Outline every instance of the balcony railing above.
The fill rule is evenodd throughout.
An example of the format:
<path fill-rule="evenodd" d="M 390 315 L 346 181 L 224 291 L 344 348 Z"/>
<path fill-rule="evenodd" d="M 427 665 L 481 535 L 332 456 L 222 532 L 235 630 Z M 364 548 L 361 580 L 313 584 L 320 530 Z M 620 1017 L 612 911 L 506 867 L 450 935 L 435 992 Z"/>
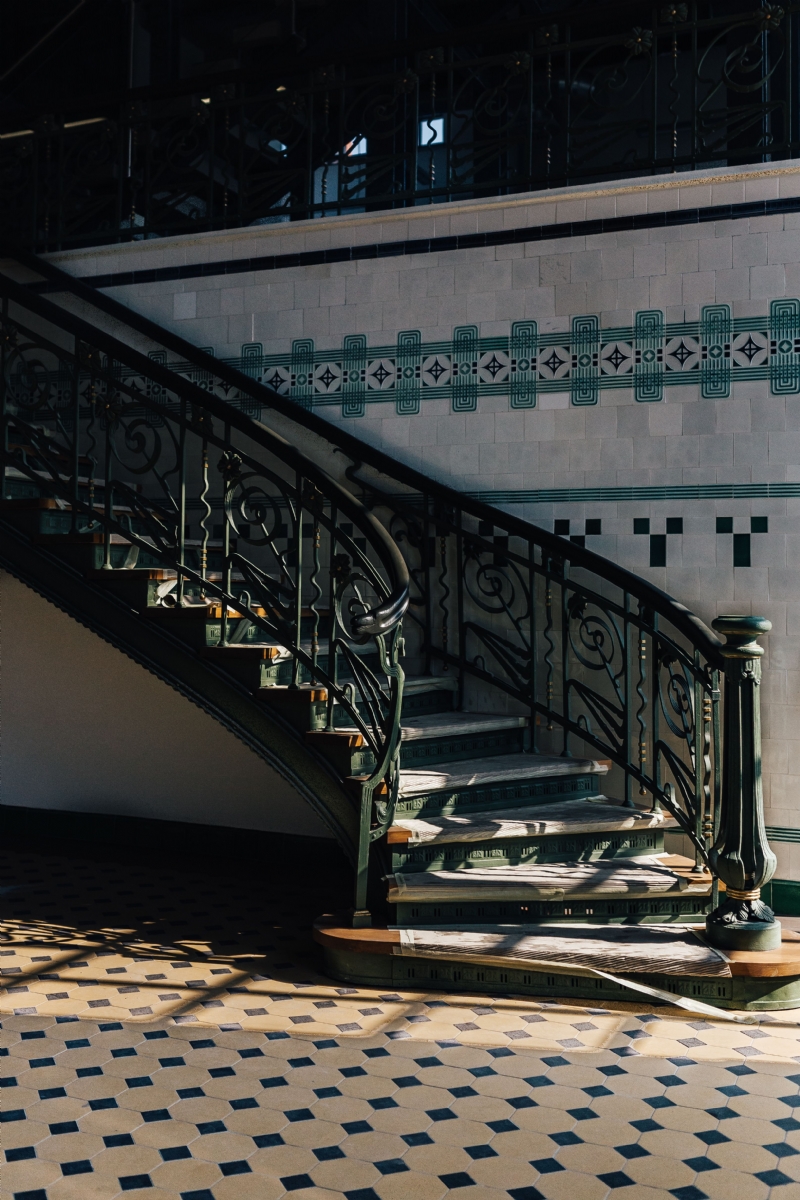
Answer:
<path fill-rule="evenodd" d="M 5 233 L 36 252 L 82 246 L 513 193 L 583 182 L 794 157 L 798 150 L 798 78 L 795 66 L 800 6 L 698 0 L 694 3 L 594 5 L 499 27 L 483 45 L 453 43 L 420 52 L 328 67 L 272 79 L 241 77 L 226 83 L 127 93 L 92 110 L 41 118 L 0 135 L 0 220 Z"/>

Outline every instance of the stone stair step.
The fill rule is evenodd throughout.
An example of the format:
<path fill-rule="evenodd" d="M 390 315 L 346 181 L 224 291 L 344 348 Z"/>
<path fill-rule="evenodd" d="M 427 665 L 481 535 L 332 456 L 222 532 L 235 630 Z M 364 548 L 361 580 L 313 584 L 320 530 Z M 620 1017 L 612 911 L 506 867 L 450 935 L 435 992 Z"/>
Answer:
<path fill-rule="evenodd" d="M 516 753 L 497 757 L 477 757 L 467 762 L 443 763 L 436 768 L 402 769 L 395 819 L 449 815 L 552 803 L 599 795 L 602 779 L 610 765 L 607 761 L 567 758 L 526 753 Z"/>
<path fill-rule="evenodd" d="M 426 929 L 373 927 L 353 929 L 343 913 L 318 918 L 313 936 L 324 951 L 328 975 L 350 984 L 386 990 L 404 988 L 489 996 L 569 997 L 592 1006 L 635 1001 L 638 995 L 625 986 L 625 979 L 726 1009 L 765 1008 L 764 999 L 778 987 L 795 1001 L 800 991 L 800 939 L 784 928 L 782 946 L 774 951 L 727 952 L 723 967 L 704 945 L 701 930 L 657 921 L 643 925 L 605 925 L 555 921 L 537 925 L 526 919 L 513 929 L 497 924 Z M 520 1034 L 534 1032 L 528 1023 L 520 1022 Z M 595 971 L 608 972 L 613 978 L 596 975 Z"/>
<path fill-rule="evenodd" d="M 400 943 L 393 952 L 406 957 L 432 957 L 456 961 L 508 966 L 541 965 L 567 971 L 571 968 L 597 970 L 619 974 L 657 974 L 711 978 L 731 977 L 731 968 L 726 958 L 707 945 L 699 931 L 672 926 L 600 926 L 554 924 L 542 926 L 535 925 L 472 927 L 455 930 L 400 929 Z"/>
<path fill-rule="evenodd" d="M 456 736 L 508 730 L 526 729 L 529 723 L 527 717 L 467 712 L 449 712 L 436 714 L 426 714 L 403 721 L 402 732 L 403 741 L 412 741 L 427 738 Z"/>
<path fill-rule="evenodd" d="M 634 829 L 677 828 L 677 822 L 662 811 L 656 812 L 649 809 L 631 809 L 604 796 L 586 800 L 578 799 L 559 804 L 537 806 L 534 811 L 523 808 L 471 813 L 463 816 L 451 816 L 398 819 L 389 831 L 388 843 L 412 845 L 479 842 L 533 836 L 550 836 L 564 833 L 609 832 Z"/>
<path fill-rule="evenodd" d="M 411 694 L 422 694 L 432 691 L 439 691 L 458 692 L 458 682 L 456 678 L 448 675 L 440 676 L 407 676 L 404 681 L 404 692 Z"/>
<path fill-rule="evenodd" d="M 487 757 L 511 756 L 522 750 L 527 730 L 527 720 L 521 717 L 457 712 L 448 712 L 403 719 L 401 731 L 401 765 L 407 766 L 419 763 L 443 762 L 449 764 L 455 761 L 470 760 L 475 753 Z M 323 753 L 328 753 L 326 746 L 336 747 L 334 762 L 338 769 L 351 776 L 370 770 L 374 762 L 374 756 L 364 748 L 363 740 L 354 727 L 337 725 L 337 734 L 314 734 Z M 348 770 L 347 753 L 351 754 Z"/>
<path fill-rule="evenodd" d="M 664 829 L 677 827 L 677 823 L 663 814 L 626 808 L 603 797 L 592 800 L 572 800 L 561 804 L 458 816 L 398 821 L 389 831 L 387 841 L 392 847 L 392 869 L 396 872 L 426 871 L 482 867 L 486 869 L 546 862 L 612 860 L 664 853 Z"/>
<path fill-rule="evenodd" d="M 477 868 L 461 871 L 436 871 L 424 873 L 397 873 L 389 878 L 388 903 L 426 903 L 492 900 L 504 901 L 590 899 L 607 897 L 658 896 L 668 893 L 705 894 L 712 888 L 710 876 L 692 876 L 693 862 L 679 856 L 665 856 L 660 860 L 652 855 L 649 861 L 614 861 L 595 863 L 570 862 L 507 867 L 490 870 Z"/>

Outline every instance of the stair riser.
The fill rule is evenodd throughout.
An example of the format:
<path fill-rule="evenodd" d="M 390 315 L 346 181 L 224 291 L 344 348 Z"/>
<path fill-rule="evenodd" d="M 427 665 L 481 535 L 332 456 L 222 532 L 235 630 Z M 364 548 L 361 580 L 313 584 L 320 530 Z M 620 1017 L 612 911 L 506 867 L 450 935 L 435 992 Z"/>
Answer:
<path fill-rule="evenodd" d="M 518 728 L 493 732 L 418 739 L 403 742 L 401 748 L 401 765 L 405 768 L 424 768 L 429 764 L 442 762 L 464 761 L 470 759 L 521 753 L 526 747 L 527 729 Z"/>
<path fill-rule="evenodd" d="M 642 994 L 610 980 L 539 970 L 493 967 L 404 956 L 346 952 L 325 946 L 326 974 L 349 985 L 386 989 L 431 990 L 435 992 L 458 992 L 496 997 L 513 996 L 547 996 L 587 1001 L 595 1005 L 599 1002 L 636 1002 Z M 670 975 L 644 974 L 631 977 L 632 981 L 679 996 L 694 999 L 721 1009 L 763 1011 L 796 1008 L 800 1003 L 800 976 L 776 979 L 680 977 Z M 527 1023 L 520 1018 L 518 1027 L 532 1038 L 536 1036 L 537 1023 Z M 537 1107 L 537 1100 L 525 1097 L 524 1108 Z"/>
<path fill-rule="evenodd" d="M 454 710 L 454 693 L 450 690 L 425 692 L 417 694 L 404 692 L 402 714 L 407 718 L 450 712 Z"/>
<path fill-rule="evenodd" d="M 153 618 L 196 649 L 215 648 L 221 647 L 222 635 L 222 621 L 218 618 L 203 619 L 195 613 L 186 614 L 180 608 L 153 608 L 151 613 Z M 265 660 L 247 667 L 247 681 L 253 689 L 274 685 L 286 685 L 291 682 L 292 660 L 285 659 L 278 662 Z M 265 629 L 251 622 L 242 635 L 237 637 L 237 645 L 252 646 L 263 642 L 269 636 Z M 238 630 L 241 618 L 229 617 L 227 635 L 229 640 Z M 374 669 L 378 666 L 378 655 L 362 655 L 364 661 Z M 317 658 L 321 670 L 327 670 L 328 652 L 321 652 Z M 340 678 L 349 678 L 340 662 Z M 301 666 L 301 672 L 305 672 L 305 681 L 310 680 L 310 672 Z M 310 636 L 310 630 L 306 633 L 301 624 L 301 637 Z M 225 668 L 221 660 L 219 666 Z"/>
<path fill-rule="evenodd" d="M 505 839 L 501 842 L 490 840 L 479 842 L 416 847 L 405 852 L 392 853 L 392 870 L 412 873 L 475 867 L 483 869 L 495 866 L 500 867 L 547 862 L 588 861 L 625 858 L 664 852 L 664 833 L 660 830 L 643 830 L 639 832 L 606 834 L 593 833 Z"/>
<path fill-rule="evenodd" d="M 398 799 L 395 818 L 446 816 L 511 808 L 521 808 L 600 795 L 604 777 L 588 773 L 584 775 L 555 776 L 449 791 L 437 791 Z"/>
<path fill-rule="evenodd" d="M 4 494 L 5 498 L 14 500 L 39 498 L 43 493 L 41 488 L 28 480 L 6 476 L 4 483 Z"/>
<path fill-rule="evenodd" d="M 404 691 L 401 710 L 402 719 L 410 719 L 425 715 L 431 715 L 453 711 L 453 692 L 444 690 L 418 695 Z M 358 709 L 362 716 L 366 716 L 366 706 L 359 704 Z M 421 705 L 419 701 L 426 701 L 425 706 Z"/>
<path fill-rule="evenodd" d="M 480 757 L 496 756 L 522 752 L 525 729 L 515 729 L 496 733 L 474 734 L 458 737 L 424 738 L 402 743 L 400 759 L 402 768 L 424 768 L 435 763 L 459 761 Z M 346 775 L 358 775 L 370 772 L 375 764 L 374 756 L 367 750 L 347 750 L 344 746 L 333 748 L 327 753 L 334 765 Z"/>
<path fill-rule="evenodd" d="M 403 902 L 396 904 L 393 924 L 402 927 L 461 927 L 468 925 L 520 923 L 530 924 L 545 920 L 574 921 L 580 923 L 664 923 L 702 921 L 710 908 L 710 896 L 695 895 L 686 897 L 653 897 L 637 900 L 627 898 L 553 901 L 443 902 L 427 904 Z"/>

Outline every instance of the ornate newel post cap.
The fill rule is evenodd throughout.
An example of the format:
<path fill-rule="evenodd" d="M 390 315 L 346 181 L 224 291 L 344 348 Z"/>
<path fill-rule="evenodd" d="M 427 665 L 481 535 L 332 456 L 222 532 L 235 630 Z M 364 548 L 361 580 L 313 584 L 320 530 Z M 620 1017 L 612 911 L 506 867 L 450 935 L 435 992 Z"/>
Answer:
<path fill-rule="evenodd" d="M 737 615 L 721 615 L 712 621 L 712 628 L 727 639 L 721 650 L 722 656 L 729 658 L 749 659 L 763 657 L 765 650 L 756 640 L 760 635 L 768 633 L 773 626 L 767 618 L 757 616 Z"/>

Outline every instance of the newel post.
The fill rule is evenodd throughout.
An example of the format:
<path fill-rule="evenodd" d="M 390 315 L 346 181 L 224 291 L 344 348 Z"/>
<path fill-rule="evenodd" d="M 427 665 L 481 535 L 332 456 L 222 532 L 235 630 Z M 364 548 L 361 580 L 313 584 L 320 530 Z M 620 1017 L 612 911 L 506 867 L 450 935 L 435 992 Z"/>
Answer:
<path fill-rule="evenodd" d="M 713 628 L 727 639 L 721 651 L 725 661 L 723 768 L 719 833 L 710 853 L 710 866 L 727 888 L 720 905 L 705 919 L 708 942 L 724 950 L 769 950 L 781 946 L 781 927 L 770 908 L 760 899 L 760 889 L 773 877 L 777 861 L 767 841 L 763 810 L 760 703 L 761 659 L 765 651 L 756 639 L 771 630 L 771 621 L 758 616 L 721 616 L 712 622 Z"/>

